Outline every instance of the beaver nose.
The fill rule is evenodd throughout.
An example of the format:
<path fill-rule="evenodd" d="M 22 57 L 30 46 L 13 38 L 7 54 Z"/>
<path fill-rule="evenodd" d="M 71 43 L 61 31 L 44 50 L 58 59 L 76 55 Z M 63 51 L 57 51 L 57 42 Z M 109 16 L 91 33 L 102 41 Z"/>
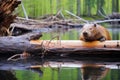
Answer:
<path fill-rule="evenodd" d="M 83 35 L 86 36 L 89 34 L 87 32 L 83 32 Z"/>

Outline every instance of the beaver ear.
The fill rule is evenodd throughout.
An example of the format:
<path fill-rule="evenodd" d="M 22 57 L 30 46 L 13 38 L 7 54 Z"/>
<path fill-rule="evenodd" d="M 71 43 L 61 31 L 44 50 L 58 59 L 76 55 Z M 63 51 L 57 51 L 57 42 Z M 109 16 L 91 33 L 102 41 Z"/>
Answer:
<path fill-rule="evenodd" d="M 96 25 L 98 24 L 94 24 L 94 27 L 98 26 Z"/>

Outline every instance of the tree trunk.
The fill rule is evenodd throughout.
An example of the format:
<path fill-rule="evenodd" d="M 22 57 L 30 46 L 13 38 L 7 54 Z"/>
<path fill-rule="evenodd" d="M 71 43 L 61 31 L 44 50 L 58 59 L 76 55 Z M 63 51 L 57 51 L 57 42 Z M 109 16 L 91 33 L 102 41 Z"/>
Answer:
<path fill-rule="evenodd" d="M 80 5 L 80 1 L 82 0 L 77 0 L 77 16 L 80 16 L 80 9 L 81 11 L 80 7 L 81 9 Z"/>
<path fill-rule="evenodd" d="M 87 15 L 87 0 L 84 0 L 84 1 L 83 5 L 84 3 L 83 8 L 83 15 Z"/>
<path fill-rule="evenodd" d="M 104 13 L 103 8 L 105 1 L 103 0 L 97 0 L 97 15 L 100 15 L 100 11 L 103 15 Z"/>
<path fill-rule="evenodd" d="M 119 0 L 116 0 L 116 12 L 119 12 Z"/>
<path fill-rule="evenodd" d="M 74 13 L 74 1 L 73 0 L 69 0 L 68 2 L 69 10 L 70 12 Z"/>
<path fill-rule="evenodd" d="M 112 12 L 119 12 L 119 0 L 112 0 Z"/>
<path fill-rule="evenodd" d="M 87 5 L 88 9 L 87 7 L 88 12 L 88 16 L 91 16 L 91 1 L 90 0 L 86 1 L 89 3 L 87 3 L 88 7 Z"/>
<path fill-rule="evenodd" d="M 21 1 L 13 0 L 0 0 L 0 36 L 5 36 L 9 34 L 8 32 L 8 28 L 9 28 L 11 23 L 12 23 L 16 16 L 12 14 L 12 13 L 17 6 L 21 3 Z"/>
<path fill-rule="evenodd" d="M 112 12 L 115 12 L 115 0 L 112 0 Z"/>
<path fill-rule="evenodd" d="M 57 12 L 61 9 L 61 0 L 56 0 L 56 4 L 57 4 L 56 8 Z"/>
<path fill-rule="evenodd" d="M 52 2 L 53 4 L 52 0 L 50 0 L 50 13 L 53 14 L 53 5 Z"/>

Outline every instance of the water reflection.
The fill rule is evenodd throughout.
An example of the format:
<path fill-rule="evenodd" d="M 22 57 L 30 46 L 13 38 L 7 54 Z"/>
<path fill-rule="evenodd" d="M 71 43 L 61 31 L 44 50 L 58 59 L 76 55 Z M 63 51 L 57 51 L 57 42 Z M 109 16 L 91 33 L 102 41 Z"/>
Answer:
<path fill-rule="evenodd" d="M 105 65 L 91 64 L 84 64 L 81 69 L 82 75 L 82 80 L 100 80 L 104 77 L 105 77 L 109 70 L 109 68 L 106 68 Z"/>
<path fill-rule="evenodd" d="M 77 63 L 72 66 L 68 67 L 69 65 L 73 65 L 72 64 L 72 63 L 61 63 L 57 62 L 55 63 L 51 63 L 48 65 L 52 67 L 45 67 L 45 66 L 38 68 L 40 67 L 35 68 L 31 68 L 24 70 L 15 70 L 13 74 L 13 71 L 7 70 L 0 70 L 0 79 L 3 80 L 120 80 L 120 70 L 118 66 L 120 65 L 111 65 L 95 64 L 83 64 Z"/>
<path fill-rule="evenodd" d="M 111 35 L 113 40 L 119 40 L 120 38 L 119 37 L 120 25 L 118 24 L 112 24 L 110 25 L 109 25 L 111 29 L 112 35 Z"/>
<path fill-rule="evenodd" d="M 12 73 L 14 72 L 7 70 L 9 71 L 5 70 L 0 70 L 0 80 L 17 80 L 16 76 Z"/>

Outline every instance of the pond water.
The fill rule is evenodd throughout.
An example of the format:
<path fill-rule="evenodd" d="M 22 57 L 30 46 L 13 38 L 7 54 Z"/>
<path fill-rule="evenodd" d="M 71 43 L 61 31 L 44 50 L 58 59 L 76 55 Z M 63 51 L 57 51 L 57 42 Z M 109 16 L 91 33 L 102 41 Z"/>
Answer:
<path fill-rule="evenodd" d="M 92 61 L 86 61 L 88 60 L 82 61 L 76 61 L 78 60 L 73 61 L 61 62 L 62 61 L 56 62 L 50 61 L 52 62 L 44 61 L 45 62 L 49 62 L 46 64 L 42 64 L 42 68 L 40 62 L 35 61 L 36 66 L 38 66 L 39 65 L 41 67 L 27 69 L 22 68 L 25 67 L 26 62 L 28 67 L 29 63 L 27 63 L 27 60 L 24 62 L 21 63 L 24 64 L 25 63 L 25 65 L 24 66 L 22 65 L 14 65 L 10 66 L 11 64 L 12 63 L 7 63 L 10 65 L 6 65 L 0 64 L 0 80 L 120 80 L 120 70 L 119 66 L 120 62 L 119 59 L 115 60 L 111 58 L 110 58 L 105 61 L 101 59 L 101 61 L 94 60 Z M 52 40 L 56 39 L 59 41 L 61 40 L 59 39 L 66 40 L 78 40 L 79 38 L 80 28 L 75 28 L 64 27 L 60 28 L 55 28 L 51 30 L 52 29 L 45 30 L 47 31 L 43 33 L 43 37 L 40 39 L 47 40 Z M 120 38 L 120 29 L 119 27 L 111 26 L 112 27 L 108 27 L 108 29 L 110 32 L 113 40 L 119 40 Z M 12 65 L 14 63 L 13 61 Z M 40 59 L 39 61 L 41 61 Z M 30 60 L 29 62 L 31 62 Z M 15 67 L 17 66 L 17 68 Z"/>
<path fill-rule="evenodd" d="M 17 69 L 19 70 L 11 70 L 13 69 L 7 70 L 0 70 L 0 79 L 3 80 L 120 80 L 120 70 L 119 65 L 106 65 L 90 64 L 84 65 L 86 64 L 82 65 L 79 64 L 75 65 L 75 68 L 74 65 L 71 67 L 60 67 L 60 65 L 57 67 L 42 67 L 37 69 L 21 70 Z"/>

